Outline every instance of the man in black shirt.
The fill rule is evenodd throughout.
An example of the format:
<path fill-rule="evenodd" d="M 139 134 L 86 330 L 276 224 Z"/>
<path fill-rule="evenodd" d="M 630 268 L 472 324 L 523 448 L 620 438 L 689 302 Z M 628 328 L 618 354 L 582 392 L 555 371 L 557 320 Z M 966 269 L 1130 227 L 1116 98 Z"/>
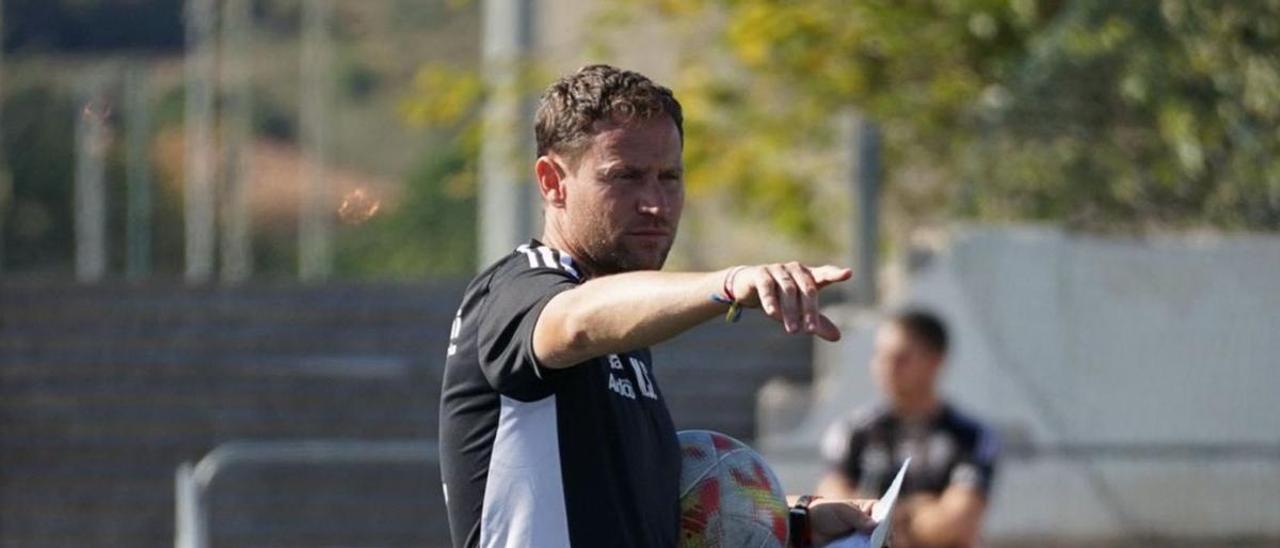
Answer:
<path fill-rule="evenodd" d="M 467 288 L 452 328 L 444 376 L 440 418 L 441 467 L 454 547 L 673 547 L 677 543 L 680 458 L 677 441 L 648 347 L 738 307 L 759 307 L 791 333 L 838 339 L 839 331 L 818 309 L 818 290 L 850 277 L 850 270 L 831 266 L 812 268 L 795 263 L 739 267 L 716 272 L 659 273 L 675 237 L 683 203 L 681 107 L 670 91 L 636 73 L 596 64 L 558 80 L 542 96 L 534 121 L 538 153 L 534 171 L 543 203 L 545 226 L 542 238 L 522 245 L 477 276 Z M 864 523 L 866 505 L 840 501 L 811 506 L 811 530 L 820 542 Z"/>
<path fill-rule="evenodd" d="M 871 369 L 887 401 L 863 410 L 832 425 L 822 440 L 822 450 L 831 470 L 817 490 L 823 496 L 856 497 L 861 494 L 879 493 L 886 489 L 904 460 L 911 458 L 894 519 L 894 547 L 968 547 L 976 542 L 995 470 L 998 448 L 995 434 L 942 400 L 936 390 L 937 376 L 945 359 L 948 339 L 944 324 L 933 314 L 920 310 L 907 310 L 896 315 L 877 332 Z"/>

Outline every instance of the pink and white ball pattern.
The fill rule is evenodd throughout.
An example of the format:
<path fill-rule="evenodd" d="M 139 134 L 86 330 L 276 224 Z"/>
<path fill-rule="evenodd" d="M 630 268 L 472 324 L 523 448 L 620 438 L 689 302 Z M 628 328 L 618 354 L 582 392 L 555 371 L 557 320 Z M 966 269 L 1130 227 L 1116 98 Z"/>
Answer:
<path fill-rule="evenodd" d="M 679 431 L 678 436 L 683 457 L 680 484 L 681 528 L 681 546 L 688 548 L 784 548 L 787 544 L 787 509 L 784 493 L 776 477 L 760 455 L 734 438 L 715 432 L 699 430 Z"/>

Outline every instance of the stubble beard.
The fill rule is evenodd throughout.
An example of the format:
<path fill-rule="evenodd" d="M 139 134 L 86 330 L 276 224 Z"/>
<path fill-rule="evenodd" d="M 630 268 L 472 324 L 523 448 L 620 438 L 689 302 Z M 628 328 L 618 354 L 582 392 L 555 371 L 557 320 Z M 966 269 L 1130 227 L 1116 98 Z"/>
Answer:
<path fill-rule="evenodd" d="M 632 249 L 621 233 L 615 235 L 611 233 L 610 227 L 599 221 L 594 221 L 581 228 L 589 234 L 583 260 L 587 261 L 596 275 L 606 275 L 645 270 L 660 270 L 664 265 L 674 240 L 674 231 L 671 240 L 667 242 L 655 254 L 641 249 Z"/>

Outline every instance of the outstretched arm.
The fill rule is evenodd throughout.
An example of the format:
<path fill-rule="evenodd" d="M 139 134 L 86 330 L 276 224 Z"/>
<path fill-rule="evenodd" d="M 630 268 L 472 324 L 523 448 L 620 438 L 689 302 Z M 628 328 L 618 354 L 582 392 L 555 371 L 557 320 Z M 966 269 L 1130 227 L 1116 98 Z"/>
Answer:
<path fill-rule="evenodd" d="M 744 267 L 704 273 L 668 273 L 656 271 L 631 272 L 597 278 L 555 296 L 544 308 L 536 323 L 533 336 L 534 353 L 543 365 L 550 368 L 566 368 L 596 356 L 627 351 L 659 343 L 725 312 L 727 305 L 710 300 L 712 294 L 724 295 L 726 284 L 732 297 L 743 307 L 761 307 L 766 315 L 780 322 L 788 333 L 810 333 L 834 341 L 841 335 L 834 324 L 819 311 L 818 291 L 830 284 L 849 279 L 851 270 L 832 266 L 810 267 L 794 263 Z"/>

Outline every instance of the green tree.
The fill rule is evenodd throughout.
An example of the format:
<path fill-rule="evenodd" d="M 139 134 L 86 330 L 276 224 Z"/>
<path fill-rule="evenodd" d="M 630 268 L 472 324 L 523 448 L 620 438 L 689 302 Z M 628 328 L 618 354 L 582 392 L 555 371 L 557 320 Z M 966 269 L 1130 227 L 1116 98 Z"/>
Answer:
<path fill-rule="evenodd" d="M 805 0 L 617 0 L 625 8 L 655 11 L 672 23 L 684 44 L 677 92 L 688 106 L 688 154 L 690 187 L 724 187 L 792 234 L 808 238 L 817 231 L 808 191 L 818 173 L 802 160 L 832 147 L 832 114 L 854 107 L 885 126 L 890 212 L 911 223 L 956 214 L 987 220 L 1024 219 L 1063 221 L 1083 228 L 1124 230 L 1207 225 L 1232 229 L 1276 230 L 1280 219 L 1280 2 L 1021 0 Z"/>
<path fill-rule="evenodd" d="M 394 210 L 356 226 L 345 226 L 341 229 L 335 270 L 341 277 L 411 279 L 468 276 L 474 272 L 476 261 L 476 212 L 474 164 L 463 146 L 451 142 L 436 149 L 406 180 L 402 198 Z"/>
<path fill-rule="evenodd" d="M 815 182 L 840 175 L 832 169 L 841 147 L 834 122 L 842 112 L 857 111 L 876 120 L 883 128 L 887 186 L 884 205 L 895 229 L 960 217 L 989 221 L 1044 220 L 1089 230 L 1122 231 L 1196 227 L 1255 230 L 1280 230 L 1280 0 L 1213 2 L 1194 0 L 722 0 L 614 0 L 603 7 L 595 45 L 599 59 L 608 59 L 609 32 L 638 13 L 658 14 L 676 34 L 680 68 L 672 85 L 686 107 L 686 176 L 691 195 L 725 197 L 743 217 L 763 220 L 808 248 L 830 248 L 830 231 L 820 220 L 831 213 Z M 485 94 L 474 72 L 428 68 L 405 113 L 423 124 L 473 128 L 475 107 Z"/>

